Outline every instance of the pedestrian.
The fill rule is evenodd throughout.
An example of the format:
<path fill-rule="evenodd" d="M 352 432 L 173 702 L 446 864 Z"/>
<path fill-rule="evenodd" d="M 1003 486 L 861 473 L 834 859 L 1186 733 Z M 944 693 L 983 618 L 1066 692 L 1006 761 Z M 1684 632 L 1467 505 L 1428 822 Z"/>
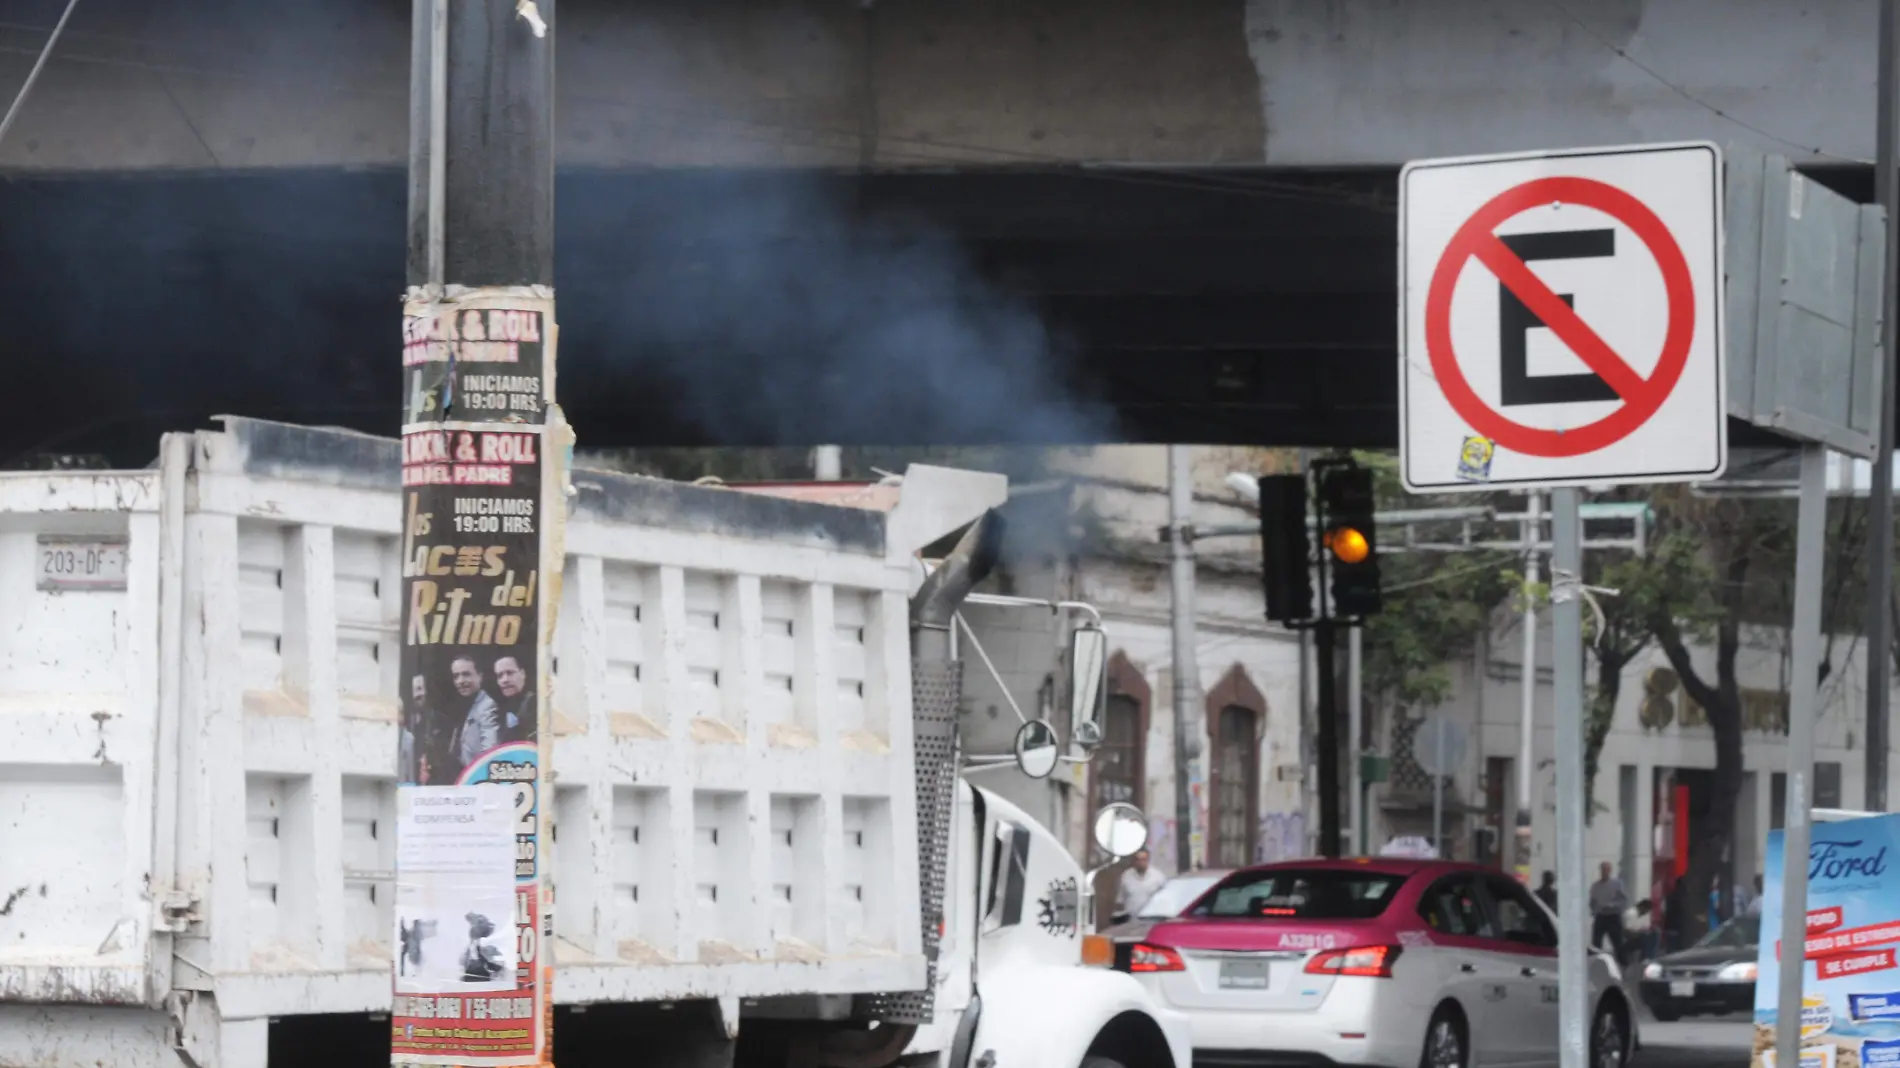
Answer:
<path fill-rule="evenodd" d="M 1624 921 L 1627 939 L 1633 958 L 1638 962 L 1650 960 L 1656 956 L 1656 935 L 1652 902 L 1648 899 L 1642 899 L 1626 912 Z"/>
<path fill-rule="evenodd" d="M 1553 872 L 1547 870 L 1541 873 L 1541 884 L 1533 894 L 1554 914 L 1558 911 L 1558 902 L 1555 881 L 1556 877 Z"/>
<path fill-rule="evenodd" d="M 1621 882 L 1613 874 L 1613 865 L 1607 861 L 1600 864 L 1600 879 L 1589 889 L 1589 905 L 1592 917 L 1591 947 L 1597 947 L 1607 940 L 1610 951 L 1620 964 L 1623 959 L 1625 937 L 1624 930 L 1624 910 L 1630 906 L 1629 897 Z"/>
<path fill-rule="evenodd" d="M 1131 867 L 1122 872 L 1119 887 L 1119 899 L 1116 916 L 1134 916 L 1168 881 L 1166 875 L 1151 866 L 1150 854 L 1144 848 L 1133 855 Z"/>
<path fill-rule="evenodd" d="M 1754 877 L 1754 892 L 1744 914 L 1751 917 L 1759 918 L 1762 914 L 1763 876 L 1757 873 Z"/>

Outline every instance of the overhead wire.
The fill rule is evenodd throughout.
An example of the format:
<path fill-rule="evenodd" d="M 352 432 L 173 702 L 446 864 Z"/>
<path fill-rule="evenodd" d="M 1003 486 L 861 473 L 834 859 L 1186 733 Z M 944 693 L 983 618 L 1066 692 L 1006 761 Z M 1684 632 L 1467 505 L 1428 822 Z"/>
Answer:
<path fill-rule="evenodd" d="M 59 19 L 49 34 L 43 46 L 38 51 L 35 62 L 0 122 L 0 144 L 4 144 L 6 135 L 12 127 L 54 50 L 76 7 L 77 0 L 68 1 Z"/>

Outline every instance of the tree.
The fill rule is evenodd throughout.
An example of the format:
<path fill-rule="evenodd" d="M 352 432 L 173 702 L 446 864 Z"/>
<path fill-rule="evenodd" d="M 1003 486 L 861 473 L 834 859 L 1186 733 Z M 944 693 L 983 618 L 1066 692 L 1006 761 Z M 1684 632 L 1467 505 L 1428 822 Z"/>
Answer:
<path fill-rule="evenodd" d="M 1596 598 L 1601 614 L 1584 612 L 1584 642 L 1595 663 L 1595 679 L 1588 692 L 1585 709 L 1585 821 L 1590 823 L 1595 813 L 1595 787 L 1601 752 L 1613 725 L 1621 690 L 1622 673 L 1651 643 L 1645 596 L 1648 576 L 1646 560 L 1629 554 L 1605 559 L 1601 554 L 1590 554 L 1584 560 L 1584 578 L 1589 585 L 1616 590 L 1616 594 Z"/>
<path fill-rule="evenodd" d="M 1380 555 L 1384 610 L 1368 619 L 1364 629 L 1362 676 L 1363 699 L 1371 706 L 1384 699 L 1399 706 L 1436 705 L 1449 697 L 1452 683 L 1448 664 L 1466 655 L 1485 634 L 1496 609 L 1523 584 L 1515 553 L 1486 550 L 1450 555 L 1427 552 L 1397 552 L 1386 549 Z M 1395 455 L 1360 452 L 1355 459 L 1373 471 L 1380 508 L 1421 508 L 1448 505 L 1498 504 L 1505 496 L 1409 497 L 1402 489 Z"/>

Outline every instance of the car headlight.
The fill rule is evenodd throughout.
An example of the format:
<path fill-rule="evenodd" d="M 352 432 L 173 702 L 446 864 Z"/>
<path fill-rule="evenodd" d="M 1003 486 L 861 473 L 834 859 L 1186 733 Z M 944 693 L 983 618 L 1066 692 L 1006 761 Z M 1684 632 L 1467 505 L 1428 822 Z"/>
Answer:
<path fill-rule="evenodd" d="M 1650 962 L 1644 967 L 1643 974 L 1643 978 L 1651 980 L 1657 980 L 1662 978 L 1663 974 L 1663 966 L 1658 962 Z"/>
<path fill-rule="evenodd" d="M 1719 981 L 1732 982 L 1752 982 L 1757 979 L 1758 969 L 1756 962 L 1739 962 L 1726 966 L 1718 971 L 1715 978 Z"/>

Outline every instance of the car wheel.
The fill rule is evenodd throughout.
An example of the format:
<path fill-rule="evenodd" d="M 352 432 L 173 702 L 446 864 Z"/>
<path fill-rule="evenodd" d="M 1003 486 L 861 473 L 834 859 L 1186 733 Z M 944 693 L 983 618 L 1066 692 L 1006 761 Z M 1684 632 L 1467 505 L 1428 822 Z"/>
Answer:
<path fill-rule="evenodd" d="M 1420 1062 L 1421 1068 L 1466 1068 L 1468 1061 L 1463 1023 L 1455 1012 L 1447 1008 L 1441 1008 L 1433 1017 L 1428 1027 Z"/>
<path fill-rule="evenodd" d="M 1598 1009 L 1591 1031 L 1591 1068 L 1623 1068 L 1628 1051 L 1627 1024 L 1624 1009 L 1617 1003 L 1606 1000 Z"/>

